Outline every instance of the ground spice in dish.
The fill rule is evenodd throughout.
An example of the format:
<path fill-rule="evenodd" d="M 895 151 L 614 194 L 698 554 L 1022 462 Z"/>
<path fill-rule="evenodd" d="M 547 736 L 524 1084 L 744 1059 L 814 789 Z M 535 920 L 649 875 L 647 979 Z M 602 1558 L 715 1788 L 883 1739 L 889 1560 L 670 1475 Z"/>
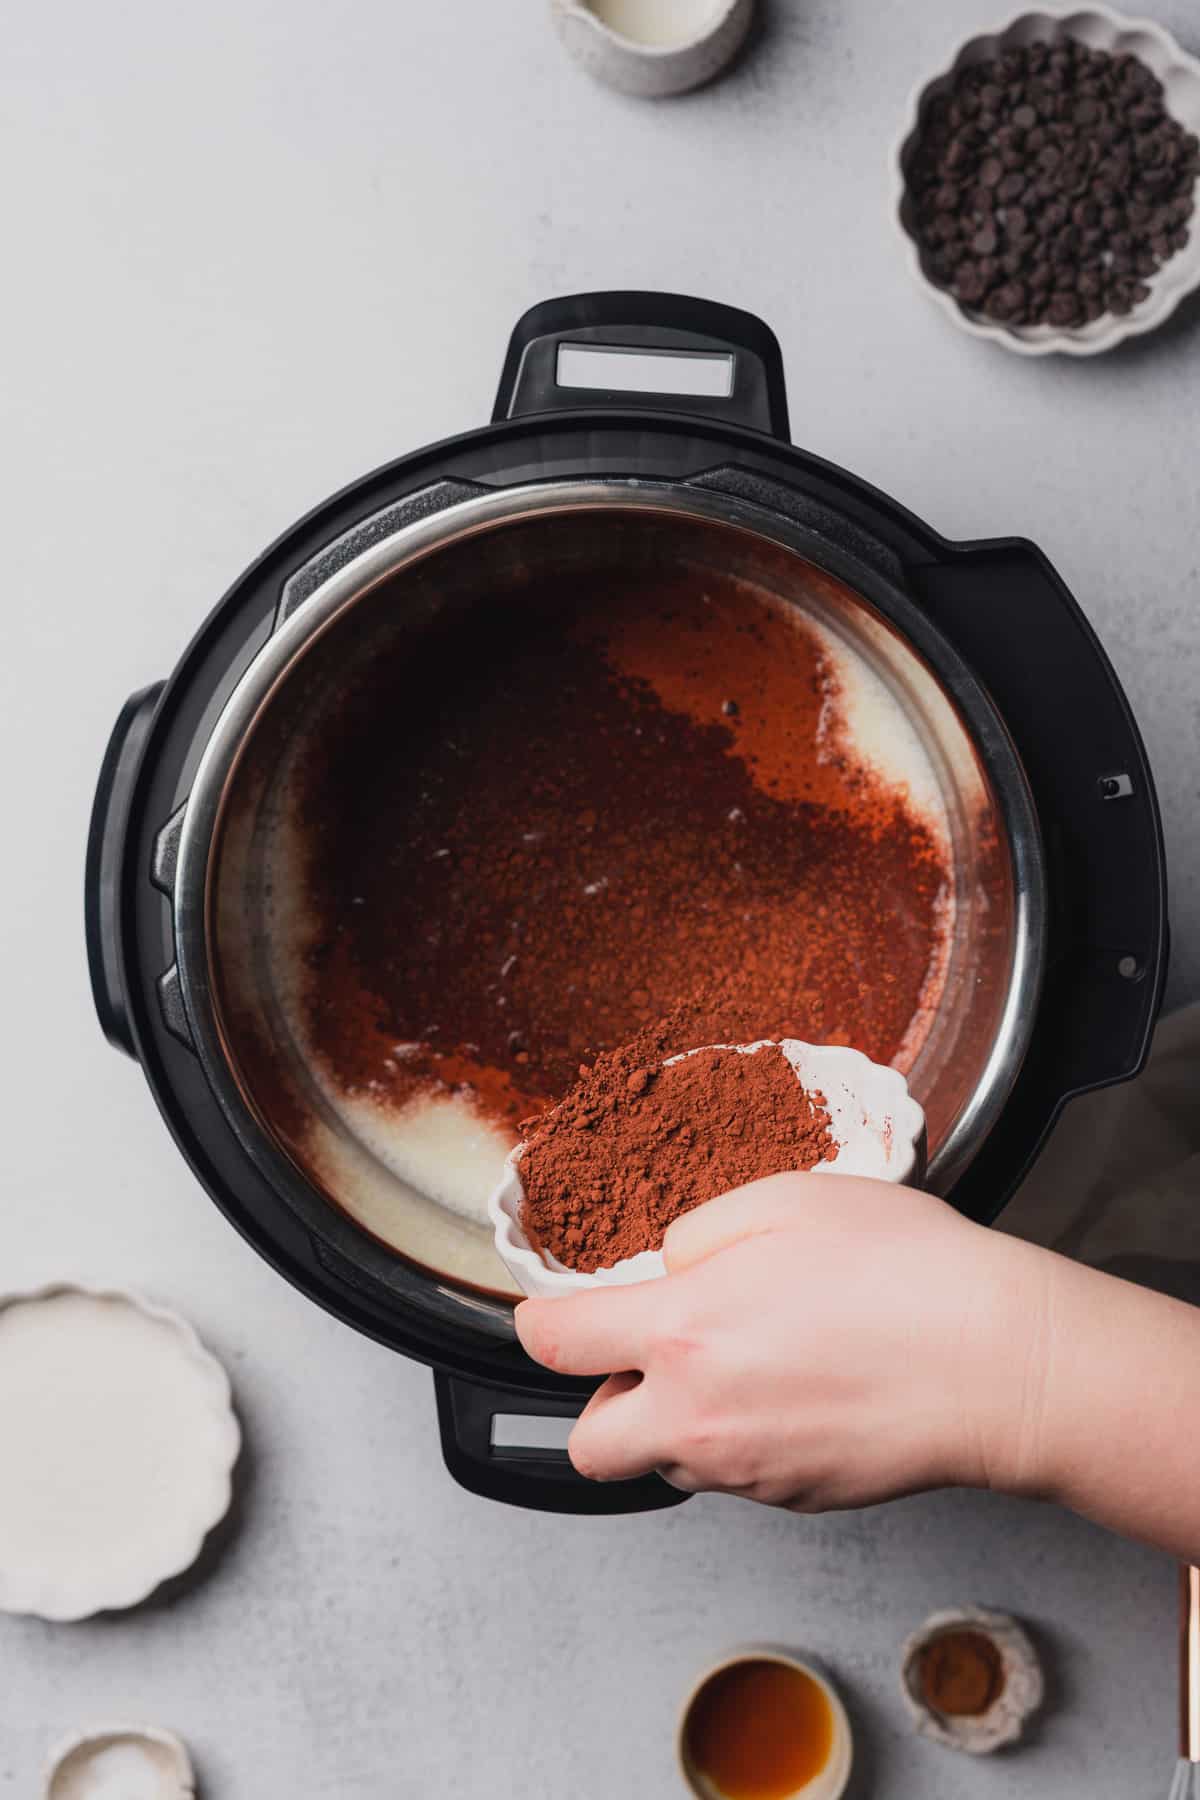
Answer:
<path fill-rule="evenodd" d="M 734 579 L 642 569 L 632 556 L 627 577 L 580 576 L 570 594 L 532 574 L 519 602 L 427 621 L 411 639 L 379 652 L 323 724 L 299 786 L 306 844 L 307 1038 L 342 1090 L 396 1108 L 423 1094 L 460 1096 L 505 1130 L 566 1092 L 579 1066 L 687 1000 L 693 1022 L 671 1050 L 784 1035 L 855 1046 L 880 1063 L 910 1064 L 937 1003 L 945 943 L 946 849 L 937 828 L 895 787 L 866 768 L 843 739 L 838 678 L 818 638 L 795 610 Z"/>
<path fill-rule="evenodd" d="M 918 1671 L 923 1699 L 932 1710 L 948 1716 L 978 1716 L 988 1711 L 1002 1693 L 1005 1678 L 1003 1658 L 995 1642 L 984 1633 L 965 1629 L 943 1633 L 931 1640 L 918 1653 Z"/>
<path fill-rule="evenodd" d="M 755 1179 L 782 1171 L 810 1169 L 837 1153 L 822 1095 L 806 1093 L 784 1053 L 772 1043 L 746 1055 L 734 1049 L 705 1048 L 664 1065 L 656 1059 L 662 1030 L 642 1037 L 580 1070 L 580 1079 L 560 1104 L 538 1120 L 519 1164 L 525 1195 L 523 1219 L 530 1239 L 569 1268 L 588 1273 L 646 1250 L 659 1249 L 670 1222 L 703 1202 Z"/>

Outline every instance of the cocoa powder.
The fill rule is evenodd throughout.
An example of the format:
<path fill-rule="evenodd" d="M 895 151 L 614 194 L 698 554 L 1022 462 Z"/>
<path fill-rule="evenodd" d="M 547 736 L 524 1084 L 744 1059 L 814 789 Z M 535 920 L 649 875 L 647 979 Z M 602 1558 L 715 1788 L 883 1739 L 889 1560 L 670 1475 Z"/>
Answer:
<path fill-rule="evenodd" d="M 560 1104 L 536 1120 L 519 1165 L 525 1193 L 524 1222 L 531 1241 L 577 1272 L 591 1272 L 646 1250 L 659 1249 L 670 1222 L 701 1203 L 755 1179 L 782 1171 L 809 1170 L 836 1151 L 822 1094 L 806 1092 L 782 1051 L 772 1043 L 750 1053 L 706 1047 L 665 1065 L 657 1057 L 664 1040 L 678 1035 L 677 1019 L 580 1069 L 579 1080 Z"/>
<path fill-rule="evenodd" d="M 428 622 L 418 639 L 379 654 L 345 692 L 314 747 L 298 796 L 306 835 L 306 1035 L 328 1074 L 341 1089 L 399 1109 L 423 1093 L 460 1096 L 513 1137 L 518 1120 L 564 1094 L 580 1062 L 624 1042 L 682 1000 L 692 1001 L 695 1027 L 668 1049 L 783 1035 L 855 1046 L 880 1063 L 910 1064 L 939 999 L 946 934 L 941 906 L 949 879 L 945 844 L 900 787 L 891 786 L 857 757 L 842 728 L 837 676 L 802 615 L 733 579 L 639 569 L 634 554 L 622 583 L 582 574 L 569 593 L 532 575 L 520 603 Z"/>

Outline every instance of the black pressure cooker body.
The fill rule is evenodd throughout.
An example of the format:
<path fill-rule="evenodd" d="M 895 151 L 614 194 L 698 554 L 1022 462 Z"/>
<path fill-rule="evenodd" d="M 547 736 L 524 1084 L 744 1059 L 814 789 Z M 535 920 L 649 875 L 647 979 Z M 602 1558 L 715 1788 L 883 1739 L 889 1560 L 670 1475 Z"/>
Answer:
<path fill-rule="evenodd" d="M 684 297 L 619 292 L 552 301 L 525 314 L 510 342 L 491 425 L 396 461 L 341 492 L 288 531 L 240 578 L 204 624 L 170 679 L 133 696 L 119 717 L 101 769 L 87 854 L 85 923 L 96 1008 L 109 1040 L 137 1059 L 184 1156 L 227 1217 L 290 1282 L 355 1328 L 434 1367 L 444 1456 L 455 1479 L 479 1494 L 549 1510 L 608 1513 L 669 1504 L 683 1497 L 657 1479 L 598 1486 L 576 1477 L 560 1448 L 538 1448 L 544 1419 L 571 1419 L 593 1384 L 560 1379 L 527 1359 L 513 1338 L 475 1324 L 468 1304 L 412 1307 L 397 1277 L 401 1261 L 319 1195 L 304 1207 L 284 1192 L 217 1095 L 197 1052 L 196 997 L 180 979 L 176 879 L 181 836 L 199 765 L 228 700 L 275 634 L 336 571 L 413 524 L 530 484 L 607 483 L 691 493 L 787 531 L 813 562 L 848 580 L 921 635 L 950 646 L 1003 723 L 1003 753 L 1019 763 L 1027 789 L 1046 904 L 1038 921 L 1038 982 L 1028 990 L 1021 1051 L 995 1119 L 946 1194 L 965 1215 L 990 1223 L 1021 1179 L 1069 1097 L 1136 1074 L 1144 1062 L 1166 972 L 1165 866 L 1156 796 L 1140 737 L 1114 672 L 1077 605 L 1038 548 L 1017 538 L 952 545 L 867 484 L 789 444 L 782 362 L 774 335 L 752 315 Z"/>

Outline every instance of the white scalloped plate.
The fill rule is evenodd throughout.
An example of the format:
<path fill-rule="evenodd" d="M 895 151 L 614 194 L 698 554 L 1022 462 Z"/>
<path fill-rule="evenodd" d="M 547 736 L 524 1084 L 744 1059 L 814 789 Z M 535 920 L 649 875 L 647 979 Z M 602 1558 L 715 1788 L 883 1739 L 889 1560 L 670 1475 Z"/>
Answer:
<path fill-rule="evenodd" d="M 845 1046 L 813 1046 L 800 1040 L 784 1039 L 779 1045 L 805 1088 L 823 1094 L 830 1117 L 830 1132 L 838 1147 L 835 1158 L 819 1166 L 820 1173 L 863 1176 L 899 1183 L 922 1180 L 925 1166 L 926 1138 L 924 1111 L 910 1094 L 904 1076 Z M 589 1274 L 570 1270 L 550 1254 L 534 1249 L 522 1225 L 524 1192 L 518 1167 L 525 1145 L 519 1143 L 507 1157 L 503 1177 L 488 1202 L 497 1253 L 526 1296 L 551 1297 L 592 1287 L 630 1284 L 666 1275 L 661 1251 L 645 1251 Z M 749 1055 L 772 1040 L 741 1046 L 708 1046 Z"/>
<path fill-rule="evenodd" d="M 183 1318 L 125 1291 L 61 1283 L 0 1298 L 0 1555 L 0 1610 L 65 1621 L 134 1605 L 194 1562 L 206 1535 L 228 1510 L 240 1437 L 227 1375 Z"/>
<path fill-rule="evenodd" d="M 973 37 L 962 45 L 945 71 L 913 91 L 903 128 L 892 156 L 892 211 L 906 249 L 908 265 L 913 278 L 958 328 L 1016 353 L 1033 357 L 1056 353 L 1082 357 L 1096 355 L 1162 324 L 1200 283 L 1200 213 L 1191 219 L 1189 243 L 1149 279 L 1150 295 L 1123 318 L 1107 313 L 1086 326 L 1065 330 L 1046 325 L 1008 327 L 961 303 L 926 274 L 912 229 L 907 187 L 907 170 L 915 148 L 919 121 L 928 102 L 949 89 L 960 68 L 1037 40 L 1056 42 L 1068 37 L 1112 54 L 1133 53 L 1163 82 L 1167 109 L 1189 131 L 1200 133 L 1200 61 L 1184 52 L 1164 28 L 1152 21 L 1124 16 L 1103 5 L 1059 12 L 1042 10 L 1020 14 L 994 32 Z"/>

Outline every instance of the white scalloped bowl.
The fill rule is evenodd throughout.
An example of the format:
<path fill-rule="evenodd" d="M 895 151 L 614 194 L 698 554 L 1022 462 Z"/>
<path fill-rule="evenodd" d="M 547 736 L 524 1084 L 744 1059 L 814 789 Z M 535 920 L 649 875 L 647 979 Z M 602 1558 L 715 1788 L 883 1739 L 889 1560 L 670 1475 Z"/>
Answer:
<path fill-rule="evenodd" d="M 1123 318 L 1107 313 L 1089 324 L 1065 330 L 1048 325 L 1006 326 L 961 303 L 926 272 L 915 233 L 907 177 L 928 103 L 949 90 L 959 69 L 1037 40 L 1055 42 L 1071 39 L 1110 53 L 1136 55 L 1163 84 L 1165 102 L 1172 115 L 1189 131 L 1200 133 L 1200 61 L 1184 52 L 1166 30 L 1152 21 L 1126 17 L 1105 6 L 1054 13 L 1042 11 L 1022 13 L 996 32 L 973 37 L 962 46 L 945 72 L 913 90 L 907 117 L 892 159 L 893 213 L 904 243 L 911 275 L 954 324 L 972 335 L 1031 358 L 1056 353 L 1086 358 L 1110 350 L 1126 339 L 1147 333 L 1162 324 L 1200 283 L 1200 231 L 1194 218 L 1188 243 L 1149 278 L 1150 295 Z"/>
<path fill-rule="evenodd" d="M 1037 1653 L 1025 1629 L 1009 1615 L 973 1606 L 936 1611 L 906 1640 L 901 1653 L 901 1686 L 905 1704 L 917 1732 L 942 1746 L 978 1757 L 1017 1742 L 1044 1699 L 1044 1677 Z M 920 1674 L 920 1654 L 925 1647 L 948 1633 L 973 1630 L 989 1638 L 999 1652 L 1003 1667 L 1003 1686 L 990 1707 L 982 1714 L 943 1715 L 930 1707 L 923 1697 Z"/>
<path fill-rule="evenodd" d="M 924 1112 L 910 1094 L 904 1077 L 892 1068 L 876 1064 L 860 1052 L 842 1046 L 817 1046 L 786 1038 L 777 1045 L 790 1062 L 802 1087 L 823 1094 L 830 1119 L 830 1134 L 838 1146 L 834 1157 L 817 1167 L 820 1173 L 862 1176 L 898 1183 L 920 1183 L 925 1170 L 926 1136 Z M 501 1180 L 487 1203 L 498 1255 L 523 1292 L 530 1297 L 553 1297 L 590 1288 L 628 1284 L 661 1277 L 666 1273 L 661 1251 L 646 1251 L 591 1273 L 576 1272 L 531 1244 L 522 1222 L 524 1195 L 519 1166 L 525 1147 L 522 1142 L 509 1153 Z M 772 1041 L 760 1040 L 747 1046 L 703 1046 L 749 1055 Z"/>
<path fill-rule="evenodd" d="M 138 1604 L 166 1579 L 180 1574 L 194 1562 L 208 1533 L 228 1511 L 241 1439 L 226 1373 L 182 1317 L 126 1291 L 66 1282 L 0 1297 L 0 1452 L 6 1475 L 0 1494 L 0 1610 L 67 1622 Z"/>

